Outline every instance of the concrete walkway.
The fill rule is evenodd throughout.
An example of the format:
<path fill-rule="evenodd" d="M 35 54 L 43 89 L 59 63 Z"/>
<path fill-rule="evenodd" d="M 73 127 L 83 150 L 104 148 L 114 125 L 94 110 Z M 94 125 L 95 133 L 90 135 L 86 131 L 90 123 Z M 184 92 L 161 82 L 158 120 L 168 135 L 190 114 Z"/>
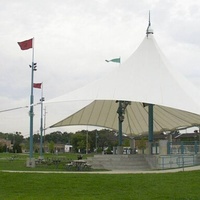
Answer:
<path fill-rule="evenodd" d="M 199 166 L 195 166 L 182 168 L 175 169 L 159 170 L 140 171 L 126 170 L 121 170 L 103 171 L 23 171 L 5 170 L 1 170 L 1 172 L 16 173 L 42 173 L 47 174 L 51 173 L 58 174 L 76 173 L 89 174 L 139 174 L 156 173 L 171 173 L 187 171 L 191 171 L 200 170 L 200 164 Z"/>

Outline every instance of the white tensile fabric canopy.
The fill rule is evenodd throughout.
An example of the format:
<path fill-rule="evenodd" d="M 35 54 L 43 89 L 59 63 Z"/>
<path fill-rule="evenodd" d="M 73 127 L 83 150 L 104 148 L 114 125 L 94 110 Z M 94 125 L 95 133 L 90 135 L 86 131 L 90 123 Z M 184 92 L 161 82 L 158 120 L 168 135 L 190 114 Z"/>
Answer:
<path fill-rule="evenodd" d="M 159 48 L 152 34 L 148 34 L 138 48 L 130 57 L 127 61 L 122 64 L 113 72 L 102 79 L 92 83 L 74 91 L 46 102 L 46 103 L 83 100 L 91 100 L 90 104 L 63 120 L 51 126 L 51 127 L 55 127 L 75 125 L 88 125 L 104 127 L 118 130 L 118 113 L 117 115 L 118 104 L 115 100 L 126 101 L 130 101 L 132 105 L 128 105 L 125 112 L 125 118 L 123 124 L 123 132 L 129 135 L 147 134 L 148 130 L 148 106 L 144 107 L 144 103 L 154 105 L 153 125 L 154 133 L 162 132 L 167 130 L 172 131 L 176 129 L 200 125 L 200 96 L 198 90 L 191 83 L 172 68 Z"/>

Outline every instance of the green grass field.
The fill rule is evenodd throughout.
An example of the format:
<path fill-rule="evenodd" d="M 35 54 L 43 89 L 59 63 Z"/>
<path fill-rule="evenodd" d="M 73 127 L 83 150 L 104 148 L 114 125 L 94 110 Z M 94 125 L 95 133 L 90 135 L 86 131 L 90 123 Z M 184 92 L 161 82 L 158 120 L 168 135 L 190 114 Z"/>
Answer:
<path fill-rule="evenodd" d="M 156 174 L 98 174 L 84 173 L 86 174 L 78 173 L 72 173 L 56 174 L 54 173 L 46 174 L 30 172 L 28 173 L 18 173 L 0 172 L 0 199 L 5 200 L 23 200 L 27 199 L 38 200 L 54 199 L 59 200 L 63 199 L 96 200 L 100 199 L 115 200 L 133 200 L 160 199 L 179 200 L 195 200 L 200 199 L 199 182 L 200 184 L 200 171 L 194 171 L 190 172 L 182 171 L 183 172 Z M 6 164 L 5 162 L 5 157 L 0 155 L 0 170 L 6 169 L 6 167 L 14 170 L 27 169 L 24 164 L 23 157 L 12 161 L 8 159 Z M 65 171 L 61 167 L 58 171 Z M 17 161 L 18 165 L 14 167 Z M 37 167 L 33 169 L 37 171 Z M 23 164 L 20 168 L 20 163 Z"/>
<path fill-rule="evenodd" d="M 15 154 L 3 153 L 1 154 L 0 155 L 0 170 L 17 170 L 22 171 L 20 170 L 37 171 L 41 171 L 39 170 L 46 171 L 66 171 L 66 164 L 71 162 L 73 160 L 77 159 L 77 156 L 80 154 L 70 154 L 72 153 L 66 154 L 61 154 L 57 155 L 53 154 L 45 154 L 44 157 L 45 161 L 46 159 L 46 163 L 36 165 L 36 167 L 34 168 L 27 168 L 26 165 L 26 161 L 29 156 L 28 154 Z M 36 160 L 38 159 L 39 155 L 37 154 L 34 155 L 34 156 Z M 52 161 L 58 160 L 61 161 L 57 164 Z M 83 159 L 87 158 L 86 157 L 86 155 L 83 155 Z M 87 155 L 89 156 L 91 156 L 92 155 Z"/>

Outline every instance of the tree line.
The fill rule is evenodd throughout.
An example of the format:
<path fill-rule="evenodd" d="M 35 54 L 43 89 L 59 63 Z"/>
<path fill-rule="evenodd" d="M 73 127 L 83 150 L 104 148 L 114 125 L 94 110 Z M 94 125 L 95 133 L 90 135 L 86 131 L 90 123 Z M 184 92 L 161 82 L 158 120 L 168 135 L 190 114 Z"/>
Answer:
<path fill-rule="evenodd" d="M 86 151 L 91 152 L 98 151 L 102 151 L 106 148 L 107 149 L 107 153 L 110 153 L 114 146 L 117 146 L 118 142 L 118 137 L 115 131 L 114 131 L 107 129 L 103 129 L 99 130 L 91 130 L 93 131 L 84 130 L 78 131 L 74 133 L 70 132 L 71 133 L 65 132 L 55 131 L 42 137 L 43 144 L 51 145 L 51 151 L 54 151 L 53 146 L 54 148 L 53 144 L 64 144 L 62 145 L 68 144 L 73 146 L 73 148 L 72 148 L 74 152 L 78 152 L 85 153 Z M 8 152 L 6 151 L 20 153 L 24 149 L 28 151 L 29 151 L 29 142 L 30 138 L 24 138 L 24 137 L 20 132 L 10 133 L 4 133 L 0 132 L 0 139 L 4 139 L 4 141 L 10 141 L 11 143 L 12 148 L 8 147 L 5 143 L 0 142 L 0 152 Z M 33 135 L 33 141 L 34 151 L 38 151 L 38 146 L 40 142 L 40 134 L 38 133 Z M 123 140 L 125 146 L 129 144 L 126 138 Z"/>

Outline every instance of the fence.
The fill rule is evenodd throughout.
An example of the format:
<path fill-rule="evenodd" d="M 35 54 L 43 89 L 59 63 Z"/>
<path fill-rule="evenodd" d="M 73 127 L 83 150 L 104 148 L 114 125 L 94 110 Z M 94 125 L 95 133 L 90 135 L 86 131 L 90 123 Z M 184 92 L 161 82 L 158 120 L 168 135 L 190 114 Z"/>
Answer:
<path fill-rule="evenodd" d="M 181 141 L 183 142 L 168 142 L 167 147 L 167 153 L 170 154 L 188 154 L 192 155 L 194 154 L 198 154 L 200 150 L 200 143 L 197 141 L 183 141 L 185 142 Z"/>
<path fill-rule="evenodd" d="M 198 141 L 184 141 L 180 142 L 167 142 L 166 145 L 166 155 L 160 155 L 159 152 L 159 143 L 152 143 L 151 146 L 151 152 L 153 156 L 154 160 L 153 163 L 151 159 L 151 165 L 155 168 L 160 169 L 179 168 L 183 168 L 189 166 L 199 165 L 200 163 L 200 142 Z"/>
<path fill-rule="evenodd" d="M 151 146 L 151 154 L 155 154 L 153 155 L 158 154 L 159 154 L 159 143 L 152 143 Z"/>
<path fill-rule="evenodd" d="M 157 168 L 160 169 L 178 168 L 182 168 L 190 166 L 193 166 L 198 164 L 196 155 L 187 155 L 181 154 L 183 155 L 173 155 L 163 156 L 159 156 L 159 158 L 157 164 L 158 165 Z"/>

